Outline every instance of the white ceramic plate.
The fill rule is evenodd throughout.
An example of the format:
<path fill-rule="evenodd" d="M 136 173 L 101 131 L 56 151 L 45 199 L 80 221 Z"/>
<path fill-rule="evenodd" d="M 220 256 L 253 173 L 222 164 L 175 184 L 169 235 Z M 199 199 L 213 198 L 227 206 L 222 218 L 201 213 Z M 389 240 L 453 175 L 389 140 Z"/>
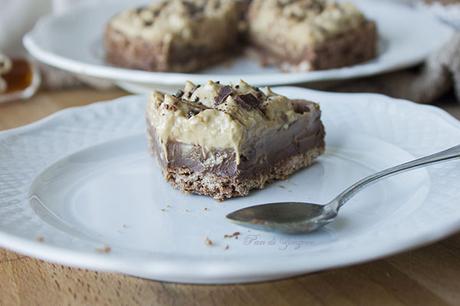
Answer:
<path fill-rule="evenodd" d="M 444 5 L 440 3 L 435 2 L 431 4 L 427 4 L 423 2 L 417 3 L 419 9 L 423 9 L 439 18 L 441 20 L 452 26 L 458 30 L 460 30 L 460 6 L 457 2 L 456 4 Z"/>
<path fill-rule="evenodd" d="M 223 82 L 236 82 L 241 78 L 254 85 L 288 84 L 315 81 L 344 79 L 372 75 L 413 65 L 420 62 L 449 39 L 452 30 L 428 14 L 408 7 L 384 1 L 354 0 L 369 17 L 377 22 L 380 35 L 380 49 L 378 58 L 363 64 L 340 69 L 298 73 L 282 73 L 278 69 L 261 67 L 256 61 L 243 58 L 234 61 L 232 65 L 225 64 L 193 74 L 179 73 L 157 73 L 113 67 L 105 62 L 102 41 L 104 27 L 109 18 L 122 9 L 139 5 L 147 0 L 124 1 L 118 0 L 106 5 L 76 9 L 63 15 L 46 17 L 39 22 L 32 32 L 25 36 L 24 43 L 31 54 L 43 62 L 76 73 L 118 81 L 140 83 L 146 85 L 177 85 L 189 80 L 200 84 L 210 79 L 218 79 Z"/>
<path fill-rule="evenodd" d="M 62 111 L 31 125 L 0 133 L 0 246 L 35 257 L 67 265 L 98 270 L 119 272 L 157 280 L 198 283 L 227 283 L 269 280 L 368 261 L 435 241 L 460 229 L 460 162 L 444 163 L 391 178 L 373 186 L 355 197 L 344 207 L 337 221 L 318 232 L 308 235 L 288 236 L 247 230 L 227 222 L 224 216 L 233 210 L 257 203 L 286 200 L 324 202 L 358 179 L 375 171 L 456 145 L 460 143 L 460 123 L 437 108 L 370 94 L 334 94 L 289 87 L 276 89 L 287 96 L 320 101 L 327 133 L 327 151 L 312 168 L 303 170 L 286 181 L 276 183 L 247 197 L 218 202 L 203 196 L 187 195 L 175 190 L 163 180 L 156 162 L 147 152 L 144 121 L 145 96 L 135 96 Z M 225 239 L 223 235 L 241 231 L 239 239 Z M 214 242 L 213 247 L 205 244 L 206 236 Z M 112 248 L 109 253 L 98 252 L 106 246 Z"/>

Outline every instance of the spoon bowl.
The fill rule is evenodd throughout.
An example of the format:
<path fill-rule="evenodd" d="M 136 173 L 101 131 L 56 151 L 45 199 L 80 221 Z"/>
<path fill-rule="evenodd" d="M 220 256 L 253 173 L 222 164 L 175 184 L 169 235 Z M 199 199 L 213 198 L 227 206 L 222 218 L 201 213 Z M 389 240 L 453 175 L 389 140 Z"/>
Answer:
<path fill-rule="evenodd" d="M 334 212 L 330 210 L 326 211 L 328 206 L 309 203 L 283 202 L 276 203 L 257 205 L 235 211 L 227 215 L 228 219 L 235 223 L 256 229 L 263 230 L 268 230 L 284 233 L 296 233 L 309 231 L 313 231 L 332 221 L 335 217 Z M 323 217 L 329 212 L 329 218 Z"/>
<path fill-rule="evenodd" d="M 452 160 L 460 158 L 460 145 L 438 153 L 411 161 L 379 172 L 362 179 L 341 193 L 328 204 L 322 205 L 312 203 L 296 202 L 286 202 L 263 204 L 249 207 L 238 210 L 231 213 L 226 216 L 229 220 L 243 226 L 260 230 L 280 232 L 290 234 L 300 234 L 314 231 L 335 220 L 341 207 L 357 193 L 366 187 L 382 179 L 396 174 L 438 163 Z"/>

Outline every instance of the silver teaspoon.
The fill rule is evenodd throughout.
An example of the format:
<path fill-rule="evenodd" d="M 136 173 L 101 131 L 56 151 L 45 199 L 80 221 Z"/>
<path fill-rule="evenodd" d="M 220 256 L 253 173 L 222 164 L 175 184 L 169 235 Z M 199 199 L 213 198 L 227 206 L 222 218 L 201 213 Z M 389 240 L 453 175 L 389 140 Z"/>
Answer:
<path fill-rule="evenodd" d="M 366 187 L 382 179 L 396 174 L 438 163 L 455 159 L 460 158 L 460 145 L 438 153 L 411 161 L 382 171 L 369 176 L 362 179 L 342 192 L 330 202 L 324 205 L 311 203 L 295 202 L 285 202 L 265 204 L 258 205 L 245 208 L 232 212 L 226 216 L 229 220 L 246 227 L 254 228 L 259 230 L 280 232 L 290 234 L 298 234 L 311 232 L 335 220 L 341 207 L 357 193 Z"/>

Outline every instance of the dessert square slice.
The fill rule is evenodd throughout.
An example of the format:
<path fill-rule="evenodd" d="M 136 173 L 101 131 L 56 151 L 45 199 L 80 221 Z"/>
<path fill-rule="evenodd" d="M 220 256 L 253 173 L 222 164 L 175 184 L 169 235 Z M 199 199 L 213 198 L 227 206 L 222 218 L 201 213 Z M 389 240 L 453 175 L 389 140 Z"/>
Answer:
<path fill-rule="evenodd" d="M 106 60 L 114 65 L 151 71 L 188 72 L 204 68 L 224 59 L 234 51 L 239 37 L 238 26 L 240 19 L 240 9 L 236 1 L 232 0 L 164 0 L 148 6 L 122 12 L 111 19 L 106 27 L 105 38 Z"/>
<path fill-rule="evenodd" d="M 254 0 L 250 6 L 249 17 L 249 34 L 251 42 L 266 63 L 278 65 L 282 69 L 288 71 L 303 71 L 328 69 L 349 66 L 369 60 L 375 57 L 377 52 L 377 32 L 375 23 L 366 19 L 364 15 L 351 3 L 337 3 L 327 0 Z"/>
<path fill-rule="evenodd" d="M 203 86 L 187 83 L 184 89 L 173 95 L 155 92 L 151 95 L 147 109 L 147 120 L 148 132 L 151 149 L 161 165 L 164 176 L 173 186 L 183 191 L 210 196 L 218 200 L 247 195 L 251 189 L 262 188 L 267 184 L 275 180 L 285 179 L 297 170 L 311 165 L 315 158 L 324 152 L 325 146 L 324 138 L 325 132 L 320 117 L 321 112 L 318 104 L 304 100 L 291 100 L 275 93 L 268 88 L 263 90 L 253 87 L 242 81 L 236 85 L 232 86 L 210 81 Z"/>

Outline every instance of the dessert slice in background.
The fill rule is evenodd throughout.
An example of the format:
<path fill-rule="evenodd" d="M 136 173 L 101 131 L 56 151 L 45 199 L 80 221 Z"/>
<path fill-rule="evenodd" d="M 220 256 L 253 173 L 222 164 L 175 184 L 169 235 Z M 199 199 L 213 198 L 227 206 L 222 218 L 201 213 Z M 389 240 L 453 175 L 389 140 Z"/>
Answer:
<path fill-rule="evenodd" d="M 375 57 L 377 53 L 377 32 L 375 22 L 366 19 L 364 15 L 353 5 L 349 3 L 337 3 L 326 0 L 254 0 L 251 4 L 249 14 L 249 31 L 250 41 L 266 63 L 278 65 L 282 69 L 288 71 L 303 71 L 329 69 L 353 65 L 369 60 Z"/>
<path fill-rule="evenodd" d="M 240 8 L 236 1 L 232 0 L 164 0 L 145 7 L 125 11 L 113 17 L 108 23 L 105 34 L 105 40 L 106 58 L 108 62 L 118 66 L 154 71 L 187 72 L 193 71 L 210 66 L 228 57 L 236 49 L 239 35 L 238 29 Z"/>
<path fill-rule="evenodd" d="M 315 158 L 324 152 L 325 147 L 324 138 L 325 134 L 323 125 L 320 119 L 320 109 L 317 103 L 304 100 L 291 100 L 268 89 L 263 90 L 253 87 L 242 81 L 236 85 L 224 85 L 210 81 L 202 86 L 188 82 L 183 90 L 173 95 L 155 92 L 151 95 L 147 109 L 147 122 L 149 139 L 152 152 L 157 158 L 167 181 L 180 190 L 210 196 L 218 200 L 247 195 L 251 189 L 259 189 L 274 180 L 285 179 L 297 170 L 311 165 Z"/>
<path fill-rule="evenodd" d="M 252 1 L 253 0 L 235 0 L 237 5 L 239 17 L 238 30 L 240 36 L 241 48 L 240 46 L 241 49 L 246 47 L 248 36 L 248 31 L 249 27 L 248 20 L 248 14 L 250 5 Z"/>

